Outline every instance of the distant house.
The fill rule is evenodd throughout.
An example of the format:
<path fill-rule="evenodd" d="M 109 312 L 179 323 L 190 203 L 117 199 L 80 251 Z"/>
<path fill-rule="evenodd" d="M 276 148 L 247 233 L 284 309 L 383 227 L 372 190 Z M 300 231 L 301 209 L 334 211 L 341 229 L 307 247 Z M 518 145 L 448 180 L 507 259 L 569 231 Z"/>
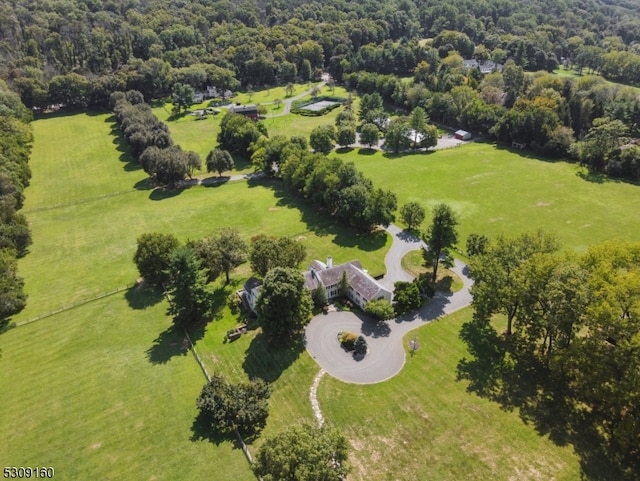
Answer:
<path fill-rule="evenodd" d="M 252 119 L 253 120 L 258 120 L 259 116 L 258 109 L 256 105 L 235 105 L 230 107 L 229 111 L 233 113 L 239 114 Z"/>
<path fill-rule="evenodd" d="M 455 138 L 459 140 L 469 140 L 473 137 L 471 133 L 461 129 L 457 130 L 454 134 Z"/>
<path fill-rule="evenodd" d="M 324 289 L 327 299 L 330 300 L 339 296 L 339 285 L 345 271 L 349 284 L 347 295 L 349 299 L 361 308 L 365 307 L 367 303 L 373 300 L 384 299 L 391 303 L 393 293 L 379 283 L 371 276 L 367 272 L 357 260 L 334 266 L 332 258 L 328 256 L 326 264 L 318 260 L 314 260 L 310 267 L 304 274 L 306 288 L 312 291 L 321 285 Z"/>
<path fill-rule="evenodd" d="M 214 86 L 207 86 L 205 91 L 204 94 L 205 98 L 215 98 L 219 96 L 219 94 L 216 87 Z"/>
<path fill-rule="evenodd" d="M 494 72 L 502 72 L 503 68 L 503 65 L 489 60 L 480 61 L 473 59 L 469 59 L 467 60 L 463 60 L 463 69 L 467 70 L 475 68 L 478 68 L 482 74 L 486 74 Z"/>
<path fill-rule="evenodd" d="M 194 95 L 194 103 L 199 103 L 203 102 L 204 98 L 204 93 L 200 92 L 195 92 Z"/>

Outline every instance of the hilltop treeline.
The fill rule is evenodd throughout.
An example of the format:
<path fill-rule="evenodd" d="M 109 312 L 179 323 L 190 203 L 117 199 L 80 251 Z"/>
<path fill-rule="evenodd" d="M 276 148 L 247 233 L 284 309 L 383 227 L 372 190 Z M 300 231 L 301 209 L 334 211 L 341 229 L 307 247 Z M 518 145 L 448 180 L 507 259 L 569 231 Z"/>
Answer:
<path fill-rule="evenodd" d="M 169 133 L 168 127 L 154 115 L 150 107 L 144 103 L 142 94 L 137 91 L 115 92 L 111 97 L 111 104 L 120 129 L 129 145 L 132 156 L 140 163 L 145 171 L 160 185 L 172 185 L 181 180 L 201 167 L 201 159 L 195 152 L 183 151 L 180 146 L 174 145 Z"/>
<path fill-rule="evenodd" d="M 181 2 L 122 0 L 105 2 L 62 0 L 51 2 L 15 0 L 11 6 L 0 7 L 0 75 L 18 92 L 27 107 L 44 108 L 51 105 L 72 108 L 108 105 L 112 92 L 138 90 L 146 100 L 168 96 L 177 85 L 188 85 L 197 90 L 213 85 L 220 91 L 268 86 L 317 79 L 322 71 L 329 72 L 334 80 L 365 92 L 378 91 L 386 101 L 402 109 L 424 108 L 434 120 L 488 135 L 550 156 L 572 156 L 596 172 L 640 180 L 640 151 L 637 147 L 639 108 L 636 92 L 610 85 L 589 74 L 597 73 L 622 83 L 637 84 L 640 77 L 640 1 L 632 0 L 618 4 L 595 0 L 468 2 L 462 0 L 425 2 L 410 0 L 347 2 L 337 0 L 312 2 L 272 0 L 266 2 L 185 0 Z M 504 70 L 486 75 L 463 64 L 463 58 L 505 64 Z M 563 64 L 586 75 L 574 81 L 543 76 Z M 615 141 L 602 143 L 613 132 Z M 399 80 L 413 75 L 413 83 Z"/>
<path fill-rule="evenodd" d="M 620 80 L 632 82 L 639 78 L 633 69 L 619 69 L 617 65 L 636 65 L 640 38 L 640 4 L 635 0 L 616 4 L 594 0 L 467 2 L 462 0 L 423 2 L 412 0 L 349 2 L 337 0 L 308 2 L 275 0 L 259 2 L 235 0 L 166 2 L 162 1 L 112 0 L 108 2 L 65 0 L 50 2 L 17 0 L 0 7 L 2 60 L 0 74 L 20 92 L 27 107 L 60 103 L 75 106 L 107 104 L 111 92 L 136 88 L 148 98 L 167 95 L 176 81 L 198 88 L 207 85 L 233 89 L 240 84 L 273 85 L 298 79 L 307 80 L 319 69 L 328 69 L 338 81 L 346 73 L 363 70 L 400 74 L 412 73 L 419 61 L 433 62 L 454 50 L 466 57 L 490 58 L 500 61 L 510 58 L 527 70 L 551 69 L 564 59 L 580 67 L 599 70 Z M 417 42 L 421 39 L 433 39 L 432 43 Z"/>
<path fill-rule="evenodd" d="M 19 213 L 24 201 L 24 190 L 29 184 L 31 174 L 28 164 L 33 137 L 30 124 L 31 113 L 20 101 L 19 97 L 8 89 L 5 83 L 0 80 L 0 332 L 7 328 L 10 317 L 23 309 L 26 303 L 26 295 L 23 290 L 24 282 L 17 274 L 17 258 L 25 255 L 31 242 L 31 235 L 25 215 Z"/>

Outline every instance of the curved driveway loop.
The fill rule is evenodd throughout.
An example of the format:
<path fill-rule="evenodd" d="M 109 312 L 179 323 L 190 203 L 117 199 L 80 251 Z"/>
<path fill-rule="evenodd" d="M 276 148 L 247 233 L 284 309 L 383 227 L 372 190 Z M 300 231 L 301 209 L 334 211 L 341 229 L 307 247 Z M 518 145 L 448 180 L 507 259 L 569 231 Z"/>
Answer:
<path fill-rule="evenodd" d="M 469 305 L 471 301 L 469 289 L 472 284 L 465 264 L 456 260 L 453 271 L 460 276 L 464 284 L 463 289 L 449 296 L 438 292 L 429 303 L 417 311 L 387 322 L 379 324 L 364 316 L 346 311 L 334 312 L 314 317 L 306 329 L 306 347 L 309 353 L 324 370 L 332 376 L 344 382 L 366 384 L 381 382 L 397 374 L 403 367 L 405 360 L 405 350 L 403 344 L 403 338 L 406 333 L 442 316 L 453 312 Z M 411 276 L 400 267 L 400 260 L 405 253 L 420 248 L 424 243 L 393 225 L 386 229 L 393 235 L 393 244 L 385 258 L 387 273 L 381 282 L 392 287 L 396 280 L 412 280 Z M 366 337 L 368 345 L 368 354 L 358 361 L 349 353 L 344 351 L 337 340 L 338 332 L 348 330 L 360 333 Z"/>

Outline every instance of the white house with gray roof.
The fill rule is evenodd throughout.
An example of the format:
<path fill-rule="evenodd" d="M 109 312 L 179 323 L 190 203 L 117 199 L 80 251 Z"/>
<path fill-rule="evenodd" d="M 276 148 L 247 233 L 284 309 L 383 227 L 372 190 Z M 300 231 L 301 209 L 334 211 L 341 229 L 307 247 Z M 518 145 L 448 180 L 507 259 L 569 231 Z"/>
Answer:
<path fill-rule="evenodd" d="M 319 285 L 324 287 L 328 301 L 339 296 L 339 285 L 345 271 L 349 284 L 348 294 L 349 299 L 363 309 L 369 301 L 383 299 L 392 302 L 392 292 L 376 281 L 362 266 L 357 260 L 334 266 L 332 258 L 328 256 L 326 264 L 318 260 L 314 260 L 308 270 L 304 273 L 305 281 L 305 287 L 310 290 L 315 290 Z"/>

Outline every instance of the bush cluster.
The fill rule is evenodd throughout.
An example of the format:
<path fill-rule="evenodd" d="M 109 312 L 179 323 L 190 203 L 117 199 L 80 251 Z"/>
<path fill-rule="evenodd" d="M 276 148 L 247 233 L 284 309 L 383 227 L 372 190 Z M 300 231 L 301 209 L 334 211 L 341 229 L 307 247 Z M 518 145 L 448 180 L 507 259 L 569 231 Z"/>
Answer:
<path fill-rule="evenodd" d="M 132 156 L 141 163 L 143 169 L 161 185 L 171 185 L 183 179 L 201 166 L 201 160 L 196 153 L 183 151 L 181 147 L 173 144 L 167 125 L 159 120 L 153 113 L 150 107 L 144 103 L 144 99 L 141 93 L 137 91 L 129 91 L 111 94 L 110 103 L 120 128 L 129 145 Z"/>
<path fill-rule="evenodd" d="M 323 155 L 300 151 L 299 155 L 288 155 L 282 166 L 280 174 L 289 189 L 302 196 L 312 204 L 325 209 L 342 223 L 353 227 L 361 231 L 369 232 L 379 225 L 388 226 L 395 218 L 395 212 L 397 205 L 397 198 L 393 192 L 374 187 L 372 182 L 358 171 L 353 162 L 346 162 L 338 158 L 328 158 Z"/>
<path fill-rule="evenodd" d="M 342 346 L 348 350 L 353 350 L 356 342 L 358 338 L 358 334 L 350 331 L 341 331 L 338 335 L 338 340 Z"/>

